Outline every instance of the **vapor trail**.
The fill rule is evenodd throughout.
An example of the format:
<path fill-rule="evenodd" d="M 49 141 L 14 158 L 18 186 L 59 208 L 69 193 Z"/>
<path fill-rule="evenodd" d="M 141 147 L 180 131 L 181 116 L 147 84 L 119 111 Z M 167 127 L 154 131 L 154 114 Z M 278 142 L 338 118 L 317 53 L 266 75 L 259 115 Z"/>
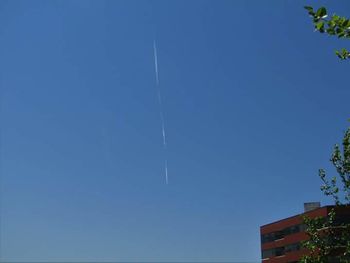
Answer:
<path fill-rule="evenodd" d="M 157 48 L 156 45 L 156 41 L 154 40 L 153 46 L 154 52 L 154 59 L 155 67 L 156 81 L 157 87 L 159 84 L 158 68 Z M 160 99 L 160 92 L 158 94 Z"/>
<path fill-rule="evenodd" d="M 162 131 L 163 143 L 163 147 L 166 155 L 167 147 L 166 134 L 165 127 L 165 123 L 163 109 L 162 101 L 161 90 L 159 84 L 159 78 L 158 65 L 157 48 L 155 39 L 153 43 L 154 55 L 155 72 L 157 91 L 158 95 L 158 99 L 160 111 L 160 116 Z M 168 184 L 168 172 L 167 157 L 165 157 L 165 176 L 166 184 Z"/>
<path fill-rule="evenodd" d="M 168 171 L 167 160 L 165 160 L 165 174 L 166 184 L 168 184 Z"/>

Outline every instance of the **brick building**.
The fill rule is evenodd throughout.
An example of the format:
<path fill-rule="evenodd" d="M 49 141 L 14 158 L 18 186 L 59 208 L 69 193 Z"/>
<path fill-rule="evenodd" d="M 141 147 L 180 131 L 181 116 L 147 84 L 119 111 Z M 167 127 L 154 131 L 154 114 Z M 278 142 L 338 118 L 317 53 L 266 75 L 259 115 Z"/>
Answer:
<path fill-rule="evenodd" d="M 334 206 L 328 206 L 320 207 L 320 203 L 304 203 L 304 213 L 280 220 L 260 227 L 262 260 L 263 263 L 295 263 L 307 252 L 301 245 L 301 241 L 308 239 L 305 230 L 306 228 L 303 222 L 302 216 L 306 215 L 311 218 L 320 217 L 327 217 L 328 214 Z M 336 223 L 350 223 L 350 207 L 340 207 L 336 209 Z"/>

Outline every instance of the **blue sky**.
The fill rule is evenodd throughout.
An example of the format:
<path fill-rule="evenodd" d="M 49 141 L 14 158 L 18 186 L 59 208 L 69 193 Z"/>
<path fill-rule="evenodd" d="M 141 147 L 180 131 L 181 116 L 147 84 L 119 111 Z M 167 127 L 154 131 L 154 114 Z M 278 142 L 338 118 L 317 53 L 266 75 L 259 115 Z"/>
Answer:
<path fill-rule="evenodd" d="M 339 141 L 348 124 L 349 112 L 348 62 L 338 61 L 333 51 L 349 43 L 315 33 L 304 9 L 305 1 L 200 1 L 0 1 L 1 175 L 1 260 L 9 261 L 260 261 L 259 226 L 301 212 L 304 201 L 321 201 L 325 204 L 330 203 L 320 192 L 317 171 L 321 166 L 333 172 L 328 160 L 334 143 Z M 169 185 L 165 185 L 161 126 L 156 92 L 153 53 L 153 40 L 157 40 L 160 86 L 162 92 L 168 144 Z M 345 1 L 318 1 L 317 6 L 326 5 L 330 11 L 350 15 L 350 5 Z"/>

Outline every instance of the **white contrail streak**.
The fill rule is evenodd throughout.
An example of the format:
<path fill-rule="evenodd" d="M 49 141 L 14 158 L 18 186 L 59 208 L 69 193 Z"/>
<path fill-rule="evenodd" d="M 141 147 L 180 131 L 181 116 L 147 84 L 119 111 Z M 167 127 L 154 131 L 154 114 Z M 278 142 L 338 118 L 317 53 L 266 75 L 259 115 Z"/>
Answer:
<path fill-rule="evenodd" d="M 167 160 L 165 160 L 165 174 L 166 184 L 168 184 L 168 171 Z"/>
<path fill-rule="evenodd" d="M 154 40 L 153 46 L 154 52 L 154 58 L 155 68 L 156 80 L 156 84 L 159 85 L 158 67 L 157 49 L 156 45 L 156 41 Z M 160 91 L 158 95 L 159 95 L 160 98 Z"/>
<path fill-rule="evenodd" d="M 155 72 L 157 91 L 158 95 L 158 99 L 160 111 L 160 116 L 162 131 L 163 143 L 163 147 L 166 155 L 167 145 L 166 139 L 165 124 L 163 110 L 162 99 L 161 92 L 159 84 L 159 80 L 158 63 L 157 50 L 156 43 L 155 39 L 153 43 L 154 55 Z M 165 176 L 166 184 L 168 184 L 168 170 L 167 159 L 165 156 Z"/>

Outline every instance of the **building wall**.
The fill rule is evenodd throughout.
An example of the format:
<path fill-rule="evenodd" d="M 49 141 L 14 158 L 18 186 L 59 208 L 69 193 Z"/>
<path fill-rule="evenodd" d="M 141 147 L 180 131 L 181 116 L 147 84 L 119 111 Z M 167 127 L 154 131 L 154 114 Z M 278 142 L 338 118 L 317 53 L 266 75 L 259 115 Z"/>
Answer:
<path fill-rule="evenodd" d="M 267 263 L 282 263 L 297 262 L 307 251 L 301 247 L 300 242 L 306 240 L 307 236 L 305 232 L 305 226 L 303 223 L 303 216 L 307 216 L 311 218 L 320 217 L 326 217 L 329 212 L 334 206 L 326 206 L 311 211 L 271 223 L 260 227 L 262 258 L 262 262 Z M 335 213 L 339 219 L 348 218 L 350 221 L 350 211 L 349 207 L 345 207 Z"/>

